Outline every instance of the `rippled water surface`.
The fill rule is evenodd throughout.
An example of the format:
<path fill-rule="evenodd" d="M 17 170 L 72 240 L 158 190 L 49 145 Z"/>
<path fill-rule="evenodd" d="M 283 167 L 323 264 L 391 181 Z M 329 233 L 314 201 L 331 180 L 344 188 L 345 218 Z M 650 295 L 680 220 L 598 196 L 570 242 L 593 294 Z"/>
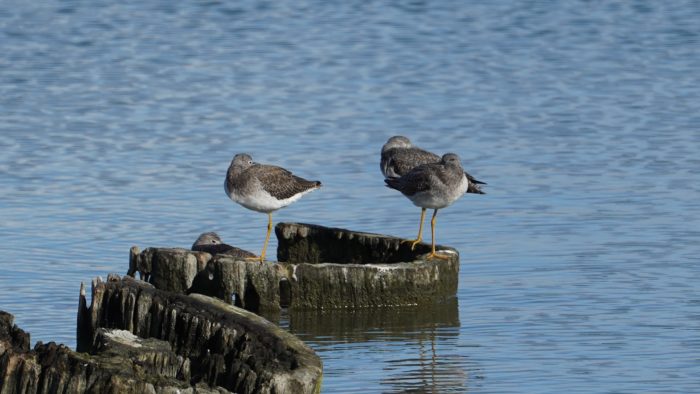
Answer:
<path fill-rule="evenodd" d="M 17 323 L 37 340 L 74 344 L 79 283 L 110 272 L 126 273 L 129 246 L 188 246 L 202 231 L 216 231 L 228 242 L 256 252 L 262 246 L 266 217 L 233 204 L 223 193 L 223 176 L 234 153 L 249 152 L 257 161 L 281 165 L 304 177 L 323 180 L 324 187 L 274 215 L 275 221 L 303 221 L 412 238 L 416 232 L 420 210 L 399 194 L 384 187 L 378 164 L 380 147 L 390 135 L 403 134 L 427 150 L 459 153 L 468 172 L 489 183 L 486 196 L 468 195 L 438 214 L 437 241 L 457 248 L 462 255 L 457 300 L 426 309 L 307 312 L 282 316 L 278 321 L 313 347 L 324 361 L 323 392 L 700 392 L 700 5 L 695 1 L 425 2 L 137 2 L 9 1 L 0 8 L 0 309 L 14 313 Z"/>

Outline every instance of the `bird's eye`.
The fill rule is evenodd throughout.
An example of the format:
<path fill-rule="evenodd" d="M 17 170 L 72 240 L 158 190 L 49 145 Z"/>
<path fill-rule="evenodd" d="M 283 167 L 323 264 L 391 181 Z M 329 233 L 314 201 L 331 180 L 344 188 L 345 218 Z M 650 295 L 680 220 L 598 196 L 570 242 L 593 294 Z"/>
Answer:
<path fill-rule="evenodd" d="M 254 161 L 250 160 L 249 159 L 248 164 L 253 164 L 253 162 Z"/>
<path fill-rule="evenodd" d="M 216 240 L 214 240 L 210 241 L 214 244 L 216 243 Z"/>

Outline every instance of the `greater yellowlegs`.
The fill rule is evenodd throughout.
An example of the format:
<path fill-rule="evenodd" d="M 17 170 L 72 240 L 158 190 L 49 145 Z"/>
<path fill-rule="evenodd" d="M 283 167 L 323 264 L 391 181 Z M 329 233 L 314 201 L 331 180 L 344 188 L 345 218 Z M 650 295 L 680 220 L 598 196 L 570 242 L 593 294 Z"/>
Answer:
<path fill-rule="evenodd" d="M 201 234 L 194 243 L 191 248 L 192 251 L 200 251 L 209 253 L 213 255 L 220 254 L 225 254 L 237 258 L 256 258 L 255 254 L 245 250 L 223 243 L 218 234 L 214 232 L 206 232 Z"/>
<path fill-rule="evenodd" d="M 435 249 L 435 229 L 436 217 L 438 210 L 449 206 L 467 191 L 470 183 L 463 169 L 458 155 L 452 153 L 444 154 L 439 162 L 423 164 L 415 167 L 401 177 L 389 177 L 384 180 L 388 187 L 398 190 L 413 202 L 417 206 L 422 208 L 423 216 L 426 209 L 434 209 L 431 224 L 432 248 L 428 258 L 434 258 L 446 259 L 450 257 L 436 254 Z"/>
<path fill-rule="evenodd" d="M 433 153 L 414 146 L 406 136 L 392 136 L 383 146 L 381 152 L 380 168 L 384 176 L 388 178 L 401 177 L 417 166 L 424 164 L 440 162 L 441 158 L 437 155 Z M 486 183 L 477 180 L 465 171 L 464 174 L 469 182 L 466 193 L 485 194 L 478 185 Z M 426 208 L 422 208 L 418 235 L 415 240 L 408 240 L 405 242 L 411 242 L 413 250 L 416 245 L 422 241 L 423 222 L 424 223 Z"/>
<path fill-rule="evenodd" d="M 251 210 L 268 214 L 268 224 L 266 238 L 259 258 L 260 262 L 264 261 L 265 253 L 272 229 L 272 212 L 291 204 L 306 194 L 322 186 L 320 181 L 310 181 L 294 175 L 290 171 L 277 166 L 255 163 L 249 154 L 236 154 L 233 159 L 228 169 L 224 185 L 226 193 L 233 201 Z"/>

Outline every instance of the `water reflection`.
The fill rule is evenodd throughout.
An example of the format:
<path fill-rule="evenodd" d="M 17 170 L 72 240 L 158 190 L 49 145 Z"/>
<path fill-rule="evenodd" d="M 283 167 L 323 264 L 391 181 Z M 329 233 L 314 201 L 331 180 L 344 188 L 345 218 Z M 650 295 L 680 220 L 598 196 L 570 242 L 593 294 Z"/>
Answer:
<path fill-rule="evenodd" d="M 450 391 L 464 391 L 468 386 L 469 370 L 474 367 L 467 364 L 472 362 L 466 357 L 461 355 L 443 356 L 436 352 L 435 341 L 431 340 L 429 344 L 419 340 L 419 357 L 414 359 L 406 359 L 388 360 L 383 370 L 387 376 L 381 380 L 382 391 L 389 392 L 440 393 Z"/>
<path fill-rule="evenodd" d="M 400 341 L 422 337 L 424 330 L 437 328 L 456 328 L 460 327 L 458 305 L 458 300 L 454 298 L 446 302 L 427 307 L 374 308 L 351 310 L 293 311 L 281 316 L 280 324 L 284 327 L 286 318 L 289 330 L 300 335 L 322 338 L 326 341 L 347 342 L 364 342 L 379 339 Z"/>
<path fill-rule="evenodd" d="M 357 348 L 352 354 L 360 360 L 368 358 L 367 363 L 380 357 L 383 365 L 380 371 L 372 370 L 370 376 L 376 380 L 373 390 L 385 392 L 441 392 L 458 389 L 462 391 L 466 389 L 470 373 L 479 369 L 463 352 L 456 352 L 460 325 L 458 300 L 454 298 L 443 303 L 420 307 L 388 308 L 349 310 L 299 311 L 285 311 L 279 316 L 266 316 L 278 320 L 280 325 L 300 337 L 319 353 L 324 361 L 324 374 L 334 378 L 325 380 L 332 385 L 324 384 L 324 391 L 347 390 L 352 387 L 353 375 L 362 371 L 343 372 L 348 360 L 337 358 L 338 349 L 344 347 Z"/>

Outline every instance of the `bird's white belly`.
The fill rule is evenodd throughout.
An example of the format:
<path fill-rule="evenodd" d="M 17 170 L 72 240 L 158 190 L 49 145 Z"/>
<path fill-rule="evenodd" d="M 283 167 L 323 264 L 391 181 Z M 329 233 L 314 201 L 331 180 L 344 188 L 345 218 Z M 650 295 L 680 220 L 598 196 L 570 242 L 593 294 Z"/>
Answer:
<path fill-rule="evenodd" d="M 229 196 L 233 201 L 249 209 L 260 212 L 269 213 L 284 207 L 298 200 L 305 194 L 315 189 L 310 189 L 286 199 L 277 199 L 262 189 L 260 189 L 252 193 L 243 195 L 234 192 L 229 195 Z"/>

